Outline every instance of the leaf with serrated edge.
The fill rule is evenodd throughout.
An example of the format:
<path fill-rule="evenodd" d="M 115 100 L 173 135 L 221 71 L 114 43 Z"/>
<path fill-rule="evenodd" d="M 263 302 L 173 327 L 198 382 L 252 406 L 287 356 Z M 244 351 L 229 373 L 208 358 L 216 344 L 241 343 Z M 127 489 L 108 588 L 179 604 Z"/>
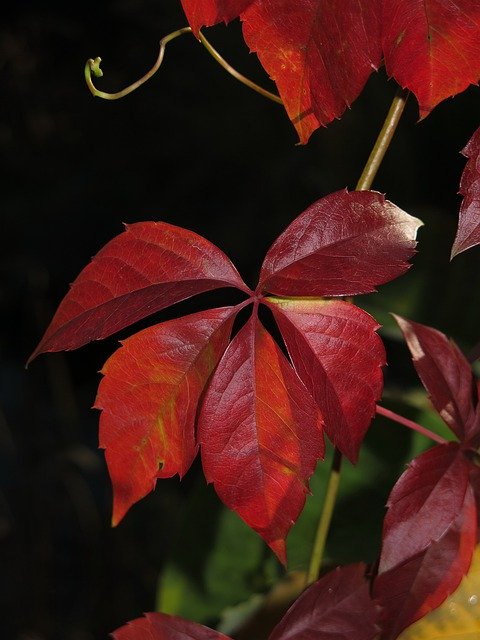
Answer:
<path fill-rule="evenodd" d="M 93 340 L 104 338 L 153 313 L 200 293 L 222 287 L 235 287 L 245 291 L 247 288 L 233 265 L 221 250 L 204 238 L 190 231 L 162 222 L 142 222 L 126 226 L 126 231 L 113 239 L 93 258 L 91 263 L 82 271 L 61 303 L 43 338 L 29 360 L 44 352 L 75 349 Z"/>
<path fill-rule="evenodd" d="M 463 172 L 460 184 L 460 194 L 464 197 L 460 208 L 458 228 L 452 250 L 451 258 L 466 250 L 480 244 L 480 128 L 478 128 L 461 153 L 469 159 Z"/>
<path fill-rule="evenodd" d="M 384 0 L 382 19 L 382 43 L 387 73 L 394 78 L 402 87 L 406 87 L 415 94 L 419 103 L 420 117 L 425 117 L 440 102 L 463 91 L 471 84 L 476 84 L 480 78 L 480 57 L 478 53 L 480 38 L 480 3 L 476 0 Z"/>
<path fill-rule="evenodd" d="M 194 429 L 198 401 L 212 372 L 228 344 L 236 309 L 228 307 L 204 311 L 147 328 L 123 342 L 123 346 L 112 355 L 102 370 L 104 377 L 99 386 L 95 407 L 102 410 L 100 418 L 100 447 L 105 449 L 106 459 L 114 491 L 113 524 L 117 525 L 131 505 L 153 490 L 157 478 L 168 478 L 178 473 L 180 478 L 187 472 L 197 452 Z"/>
<path fill-rule="evenodd" d="M 314 130 L 340 117 L 361 92 L 369 76 L 381 64 L 381 48 L 379 9 L 378 0 L 331 0 L 327 5 L 316 0 L 255 0 L 241 15 L 245 40 L 250 49 L 256 53 L 269 76 L 275 81 L 288 114 L 297 131 L 301 143 L 306 143 Z"/>
<path fill-rule="evenodd" d="M 218 495 L 227 506 L 237 512 L 248 525 L 260 534 L 282 562 L 286 562 L 285 538 L 304 505 L 309 480 L 319 459 L 325 452 L 319 412 L 312 398 L 273 339 L 263 327 L 255 313 L 229 345 L 213 376 L 205 396 L 199 418 L 198 433 L 204 470 L 208 482 L 213 482 Z"/>
<path fill-rule="evenodd" d="M 379 629 L 376 624 L 378 617 L 378 609 L 369 594 L 369 585 L 365 577 L 366 566 L 361 563 L 335 569 L 310 586 L 294 603 L 271 634 L 268 640 L 334 640 L 372 640 L 377 637 Z"/>
<path fill-rule="evenodd" d="M 197 35 L 200 29 L 204 26 L 212 26 L 220 22 L 228 22 L 240 15 L 254 0 L 181 0 L 183 8 L 193 32 Z"/>
<path fill-rule="evenodd" d="M 374 583 L 373 594 L 383 609 L 382 621 L 383 631 L 382 640 L 394 640 L 401 631 L 441 604 L 457 587 L 469 568 L 477 536 L 477 511 L 472 487 L 468 485 L 465 492 L 463 501 L 452 524 L 448 527 L 422 551 L 384 572 L 380 572 Z M 418 526 L 427 529 L 429 524 L 424 518 L 418 521 Z M 447 490 L 443 496 L 445 504 L 450 501 L 450 494 Z M 405 537 L 401 541 L 402 545 L 409 544 Z"/>
<path fill-rule="evenodd" d="M 413 322 L 393 314 L 404 336 L 412 356 L 413 363 L 418 374 L 430 396 L 433 405 L 443 419 L 460 440 L 469 439 L 474 433 L 475 428 L 474 419 L 475 409 L 473 405 L 473 378 L 470 364 L 455 344 L 439 331 L 428 326 Z"/>
<path fill-rule="evenodd" d="M 382 367 L 385 363 L 385 353 L 382 341 L 375 332 L 379 326 L 372 317 L 351 303 L 335 300 L 272 298 L 265 299 L 274 315 L 294 366 L 300 378 L 312 395 L 321 411 L 328 437 L 352 462 L 356 462 L 361 442 L 375 413 L 376 403 L 381 396 L 383 385 Z"/>
<path fill-rule="evenodd" d="M 181 618 L 160 613 L 146 613 L 144 617 L 129 622 L 124 626 L 118 629 L 111 634 L 113 640 L 231 640 L 228 636 L 208 628 L 195 622 L 188 621 Z"/>
<path fill-rule="evenodd" d="M 384 198 L 382 194 L 370 191 L 350 192 L 344 190 L 326 196 L 312 205 L 295 219 L 279 237 L 268 251 L 262 267 L 257 291 L 266 292 L 280 296 L 339 296 L 356 295 L 375 291 L 375 287 L 401 275 L 409 269 L 408 261 L 415 252 L 417 230 L 423 223 L 406 213 Z"/>

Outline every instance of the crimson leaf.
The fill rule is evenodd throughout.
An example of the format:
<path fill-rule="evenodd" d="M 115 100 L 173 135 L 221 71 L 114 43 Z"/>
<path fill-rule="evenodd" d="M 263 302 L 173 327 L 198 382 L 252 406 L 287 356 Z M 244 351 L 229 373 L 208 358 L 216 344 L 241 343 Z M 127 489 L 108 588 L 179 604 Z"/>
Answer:
<path fill-rule="evenodd" d="M 238 17 L 242 11 L 248 7 L 254 0 L 181 0 L 183 8 L 194 33 L 197 35 L 202 26 L 211 26 L 223 21 L 228 22 L 234 18 Z"/>
<path fill-rule="evenodd" d="M 297 373 L 315 400 L 321 411 L 329 439 L 353 462 L 357 461 L 360 444 L 375 413 L 376 402 L 380 398 L 383 386 L 382 367 L 385 363 L 385 354 L 382 341 L 375 332 L 379 326 L 373 318 L 352 304 L 340 300 L 268 298 L 268 302 L 278 325 Z"/>
<path fill-rule="evenodd" d="M 232 640 L 223 634 L 196 623 L 181 618 L 160 613 L 146 613 L 144 618 L 139 618 L 128 623 L 111 634 L 114 640 Z"/>
<path fill-rule="evenodd" d="M 480 129 L 479 127 L 461 153 L 469 159 L 463 173 L 460 185 L 460 192 L 464 197 L 460 209 L 458 229 L 452 249 L 452 258 L 464 251 L 476 245 L 480 244 Z"/>
<path fill-rule="evenodd" d="M 60 305 L 43 338 L 29 360 L 44 352 L 75 349 L 93 340 L 106 337 L 153 313 L 199 293 L 222 287 L 236 287 L 245 291 L 246 287 L 235 268 L 223 252 L 207 240 L 192 232 L 163 222 L 143 222 L 126 226 L 125 232 L 113 239 L 93 258 L 91 263 L 81 272 Z"/>
<path fill-rule="evenodd" d="M 270 636 L 269 640 L 353 640 L 372 640 L 378 635 L 378 610 L 369 594 L 369 586 L 364 576 L 366 566 L 360 563 L 333 570 L 309 587 L 290 608 Z"/>
<path fill-rule="evenodd" d="M 370 191 L 350 192 L 344 190 L 329 195 L 316 202 L 294 220 L 274 243 L 267 253 L 262 267 L 257 291 L 267 292 L 282 296 L 349 296 L 375 291 L 375 287 L 403 274 L 409 267 L 408 261 L 414 253 L 416 232 L 422 222 L 406 213 L 384 198 L 382 194 Z"/>
<path fill-rule="evenodd" d="M 204 470 L 208 482 L 213 482 L 216 490 L 223 502 L 241 516 L 247 524 L 261 535 L 283 563 L 286 562 L 285 538 L 304 505 L 309 480 L 319 458 L 323 456 L 324 448 L 320 416 L 313 400 L 272 338 L 264 328 L 255 313 L 229 345 L 213 376 L 205 396 L 199 420 L 198 431 Z"/>
<path fill-rule="evenodd" d="M 221 308 L 202 312 L 150 327 L 129 338 L 109 359 L 102 370 L 104 377 L 99 386 L 95 407 L 102 410 L 100 421 L 100 447 L 106 448 L 106 459 L 114 491 L 113 524 L 117 524 L 132 504 L 154 489 L 157 478 L 171 477 L 177 473 L 182 477 L 188 470 L 197 452 L 194 429 L 198 402 L 207 381 L 228 343 L 235 312 L 230 308 Z"/>

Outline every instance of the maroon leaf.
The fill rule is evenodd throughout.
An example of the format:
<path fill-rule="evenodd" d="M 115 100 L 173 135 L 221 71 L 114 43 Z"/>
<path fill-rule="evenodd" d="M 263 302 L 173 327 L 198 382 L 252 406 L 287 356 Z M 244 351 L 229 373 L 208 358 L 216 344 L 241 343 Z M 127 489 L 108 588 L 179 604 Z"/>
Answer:
<path fill-rule="evenodd" d="M 198 432 L 205 475 L 208 482 L 213 482 L 218 495 L 227 506 L 237 512 L 247 524 L 261 535 L 283 563 L 286 563 L 285 538 L 303 508 L 308 487 L 308 480 L 324 450 L 320 416 L 313 400 L 272 338 L 260 323 L 255 313 L 232 341 L 219 364 L 208 387 L 199 419 Z"/>
<path fill-rule="evenodd" d="M 479 127 L 461 153 L 469 159 L 463 173 L 460 185 L 460 192 L 464 197 L 460 209 L 458 229 L 452 249 L 452 258 L 464 251 L 476 245 L 480 244 L 480 129 Z"/>
<path fill-rule="evenodd" d="M 103 368 L 104 377 L 100 384 L 95 407 L 102 410 L 100 421 L 100 447 L 104 448 L 110 476 L 114 490 L 113 525 L 117 524 L 132 505 L 153 490 L 157 478 L 168 478 L 178 473 L 180 478 L 187 472 L 197 452 L 194 429 L 198 401 L 210 375 L 227 346 L 236 309 L 230 307 L 205 311 L 150 327 L 123 342 L 123 346 L 112 355 Z"/>
<path fill-rule="evenodd" d="M 241 15 L 245 40 L 252 51 L 256 52 L 266 71 L 276 83 L 288 114 L 296 128 L 301 142 L 306 143 L 314 130 L 341 116 L 344 111 L 359 95 L 372 71 L 378 68 L 381 61 L 380 25 L 378 0 L 332 0 L 327 4 L 312 0 L 255 0 Z"/>
<path fill-rule="evenodd" d="M 248 291 L 235 268 L 223 252 L 210 242 L 193 232 L 164 223 L 143 222 L 126 226 L 126 231 L 109 242 L 80 274 L 59 307 L 43 338 L 29 360 L 44 352 L 75 349 L 93 340 L 106 337 L 153 313 L 199 293 L 222 287 L 234 287 Z"/>
<path fill-rule="evenodd" d="M 254 0 L 181 0 L 182 5 L 190 25 L 197 36 L 201 27 L 206 26 L 211 26 L 223 21 L 226 23 L 239 16 Z"/>
<path fill-rule="evenodd" d="M 446 336 L 437 330 L 421 324 L 412 322 L 395 315 L 394 316 L 402 331 L 413 358 L 415 368 L 430 396 L 432 403 L 445 422 L 461 440 L 470 438 L 475 432 L 473 397 L 473 378 L 470 365 L 465 357 L 454 343 L 448 340 Z"/>
<path fill-rule="evenodd" d="M 382 341 L 375 332 L 379 326 L 373 318 L 352 304 L 336 300 L 267 298 L 268 302 L 280 329 L 292 361 L 299 376 L 314 398 L 322 413 L 326 431 L 331 441 L 353 462 L 357 461 L 360 444 L 375 413 L 376 403 L 381 395 L 383 384 L 382 367 L 385 363 L 385 353 Z"/>
<path fill-rule="evenodd" d="M 421 117 L 425 117 L 438 103 L 446 98 L 460 93 L 472 83 L 477 83 L 480 77 L 480 58 L 478 54 L 478 46 L 480 39 L 480 6 L 477 0 L 389 0 L 383 2 L 382 26 L 383 32 L 382 39 L 386 68 L 389 75 L 394 77 L 400 85 L 413 91 L 418 99 Z"/>
<path fill-rule="evenodd" d="M 146 613 L 144 618 L 139 618 L 128 623 L 111 634 L 114 640 L 232 640 L 223 634 L 196 623 L 181 618 L 160 613 Z"/>
<path fill-rule="evenodd" d="M 379 574 L 374 583 L 374 594 L 382 608 L 383 633 L 382 640 L 395 640 L 401 631 L 441 604 L 457 587 L 469 568 L 477 536 L 477 513 L 472 488 L 468 485 L 463 503 L 452 526 L 448 527 L 438 539 L 432 541 L 428 547 L 403 563 Z M 448 493 L 444 498 L 448 503 Z"/>
<path fill-rule="evenodd" d="M 313 204 L 290 224 L 269 249 L 263 264 L 257 291 L 268 292 L 281 296 L 337 296 L 356 295 L 374 291 L 376 286 L 401 275 L 409 268 L 408 260 L 414 255 L 416 231 L 422 222 L 409 215 L 388 201 L 380 193 L 368 191 L 348 192 L 344 190 L 329 195 Z"/>
<path fill-rule="evenodd" d="M 383 573 L 425 551 L 435 540 L 439 540 L 445 531 L 451 528 L 462 508 L 469 485 L 470 464 L 457 443 L 450 443 L 432 448 L 415 459 L 397 482 L 390 495 L 387 506 L 388 510 L 384 523 L 382 552 L 380 561 L 379 572 Z"/>
<path fill-rule="evenodd" d="M 291 607 L 272 633 L 268 640 L 373 640 L 378 634 L 379 629 L 376 624 L 378 617 L 378 609 L 370 597 L 368 583 L 365 578 L 365 565 L 360 563 L 333 570 L 309 587 Z"/>

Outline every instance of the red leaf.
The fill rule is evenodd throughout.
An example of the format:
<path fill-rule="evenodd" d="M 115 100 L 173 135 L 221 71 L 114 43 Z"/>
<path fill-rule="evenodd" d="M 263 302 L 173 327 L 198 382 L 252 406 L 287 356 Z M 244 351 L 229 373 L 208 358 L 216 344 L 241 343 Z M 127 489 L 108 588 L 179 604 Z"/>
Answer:
<path fill-rule="evenodd" d="M 408 261 L 414 253 L 416 232 L 422 221 L 407 214 L 376 192 L 366 191 L 348 192 L 344 190 L 329 195 L 318 201 L 297 217 L 279 237 L 268 251 L 262 267 L 257 291 L 265 291 L 282 296 L 348 296 L 375 291 L 375 286 L 389 281 L 405 272 L 409 267 Z"/>
<path fill-rule="evenodd" d="M 375 332 L 379 326 L 373 318 L 352 304 L 336 300 L 292 299 L 271 298 L 267 300 L 281 331 L 291 359 L 299 376 L 314 398 L 322 413 L 326 431 L 331 441 L 354 463 L 357 459 L 361 442 L 375 413 L 376 402 L 380 398 L 383 386 L 383 378 L 381 368 L 385 363 L 385 354 L 382 341 Z"/>
<path fill-rule="evenodd" d="M 160 613 L 146 613 L 144 618 L 139 618 L 128 623 L 111 634 L 114 640 L 232 640 L 223 634 L 196 623 L 181 618 Z"/>
<path fill-rule="evenodd" d="M 226 351 L 213 376 L 204 400 L 198 427 L 204 471 L 208 482 L 213 482 L 218 495 L 227 506 L 237 512 L 247 524 L 261 535 L 283 563 L 286 562 L 285 538 L 304 505 L 309 479 L 313 472 L 317 461 L 324 453 L 324 447 L 320 416 L 313 400 L 272 338 L 263 327 L 255 314 L 236 336 Z"/>
<path fill-rule="evenodd" d="M 461 92 L 473 83 L 477 83 L 480 77 L 480 57 L 477 52 L 480 39 L 480 4 L 477 0 L 389 0 L 383 2 L 382 37 L 386 68 L 389 75 L 394 77 L 401 86 L 410 89 L 416 96 L 419 102 L 420 116 L 424 117 L 442 100 Z"/>
<path fill-rule="evenodd" d="M 157 479 L 171 477 L 177 473 L 182 477 L 188 470 L 197 452 L 194 429 L 198 401 L 211 374 L 228 343 L 235 312 L 233 307 L 205 311 L 150 327 L 126 340 L 105 364 L 95 406 L 102 411 L 100 419 L 100 447 L 106 449 L 106 458 L 114 491 L 113 524 L 117 525 L 131 505 L 153 490 Z"/>
<path fill-rule="evenodd" d="M 382 552 L 380 561 L 379 572 L 383 573 L 407 561 L 428 548 L 432 542 L 441 538 L 442 534 L 452 526 L 461 510 L 469 484 L 470 465 L 456 442 L 447 444 L 436 446 L 415 459 L 397 482 L 390 495 L 387 505 L 389 509 L 384 522 Z"/>
<path fill-rule="evenodd" d="M 424 325 L 412 322 L 394 315 L 403 333 L 408 346 L 410 350 L 415 368 L 423 384 L 427 390 L 434 406 L 446 423 L 461 440 L 468 439 L 474 434 L 475 426 L 474 422 L 475 414 L 473 403 L 473 378 L 470 365 L 465 357 L 454 343 L 448 340 L 446 336 L 439 331 Z"/>
<path fill-rule="evenodd" d="M 456 236 L 452 249 L 452 258 L 464 251 L 476 245 L 480 244 L 480 129 L 479 127 L 462 151 L 463 155 L 469 158 L 463 173 L 460 185 L 460 192 L 464 197 L 460 209 L 458 230 Z"/>
<path fill-rule="evenodd" d="M 245 40 L 252 51 L 256 52 L 262 64 L 271 78 L 275 81 L 289 116 L 296 128 L 301 142 L 306 143 L 314 130 L 341 116 L 344 111 L 359 95 L 372 71 L 379 66 L 381 59 L 379 0 L 332 0 L 327 4 L 314 0 L 256 0 L 241 15 Z"/>
<path fill-rule="evenodd" d="M 193 32 L 197 35 L 201 27 L 206 26 L 211 26 L 223 21 L 226 23 L 239 16 L 241 12 L 245 10 L 254 0 L 181 0 L 183 8 Z"/>
<path fill-rule="evenodd" d="M 360 563 L 333 570 L 309 587 L 291 607 L 272 633 L 269 640 L 356 640 L 373 640 L 379 632 L 376 623 L 378 617 L 378 610 L 369 594 L 369 586 L 365 578 L 365 565 Z"/>
<path fill-rule="evenodd" d="M 29 360 L 44 352 L 75 349 L 93 340 L 106 337 L 153 313 L 199 293 L 222 287 L 236 287 L 242 290 L 247 289 L 235 268 L 223 252 L 210 242 L 193 232 L 164 223 L 144 222 L 126 226 L 126 231 L 108 243 L 79 275 L 59 307 L 43 338 Z"/>
<path fill-rule="evenodd" d="M 442 533 L 441 537 L 433 541 L 427 548 L 408 560 L 379 575 L 374 584 L 374 595 L 383 609 L 383 633 L 382 640 L 395 640 L 401 631 L 440 605 L 457 587 L 469 568 L 476 540 L 477 528 L 477 513 L 472 488 L 468 486 L 465 495 L 464 501 L 453 524 Z M 446 503 L 449 495 L 444 495 Z"/>

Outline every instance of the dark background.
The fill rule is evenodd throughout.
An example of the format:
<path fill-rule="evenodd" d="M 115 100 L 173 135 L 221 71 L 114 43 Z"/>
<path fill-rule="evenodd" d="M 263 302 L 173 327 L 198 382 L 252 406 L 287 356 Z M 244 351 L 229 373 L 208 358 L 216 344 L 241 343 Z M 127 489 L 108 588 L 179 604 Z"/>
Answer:
<path fill-rule="evenodd" d="M 156 59 L 159 38 L 186 23 L 178 0 L 112 0 L 104 3 L 14 2 L 3 8 L 0 29 L 0 230 L 0 603 L 0 638 L 24 640 L 58 639 L 79 640 L 101 639 L 124 622 L 154 608 L 157 578 L 180 527 L 180 511 L 194 479 L 164 481 L 156 492 L 137 505 L 115 531 L 109 528 L 111 493 L 102 455 L 97 449 L 97 414 L 91 410 L 102 364 L 116 346 L 118 336 L 71 353 L 43 356 L 26 371 L 23 366 L 72 280 L 104 243 L 122 230 L 122 221 L 163 220 L 194 230 L 220 246 L 231 257 L 250 286 L 254 284 L 265 250 L 293 217 L 319 197 L 346 186 L 353 189 L 396 89 L 382 71 L 371 78 L 365 91 L 342 119 L 316 133 L 306 147 L 295 146 L 297 136 L 281 107 L 249 91 L 226 74 L 189 34 L 169 44 L 163 67 L 152 81 L 122 101 L 108 102 L 92 98 L 85 85 L 82 71 L 86 58 L 102 55 L 105 78 L 95 81 L 101 89 L 115 91 L 140 77 Z M 365 306 L 387 324 L 386 338 L 391 360 L 387 381 L 389 385 L 414 384 L 405 350 L 388 327 L 387 311 L 404 311 L 453 335 L 467 349 L 480 338 L 478 323 L 479 279 L 477 249 L 448 262 L 460 199 L 456 193 L 464 161 L 459 153 L 480 122 L 480 94 L 476 87 L 440 105 L 428 119 L 418 125 L 415 99 L 411 101 L 374 186 L 393 201 L 428 224 L 421 232 L 420 252 L 411 273 L 376 298 L 371 295 Z M 271 88 L 255 57 L 246 52 L 238 23 L 209 30 L 208 35 L 225 57 L 248 76 Z M 164 319 L 224 299 L 222 293 L 180 305 L 158 317 Z M 200 522 L 187 525 L 193 546 Z M 387 485 L 380 496 L 380 507 L 389 489 Z"/>

